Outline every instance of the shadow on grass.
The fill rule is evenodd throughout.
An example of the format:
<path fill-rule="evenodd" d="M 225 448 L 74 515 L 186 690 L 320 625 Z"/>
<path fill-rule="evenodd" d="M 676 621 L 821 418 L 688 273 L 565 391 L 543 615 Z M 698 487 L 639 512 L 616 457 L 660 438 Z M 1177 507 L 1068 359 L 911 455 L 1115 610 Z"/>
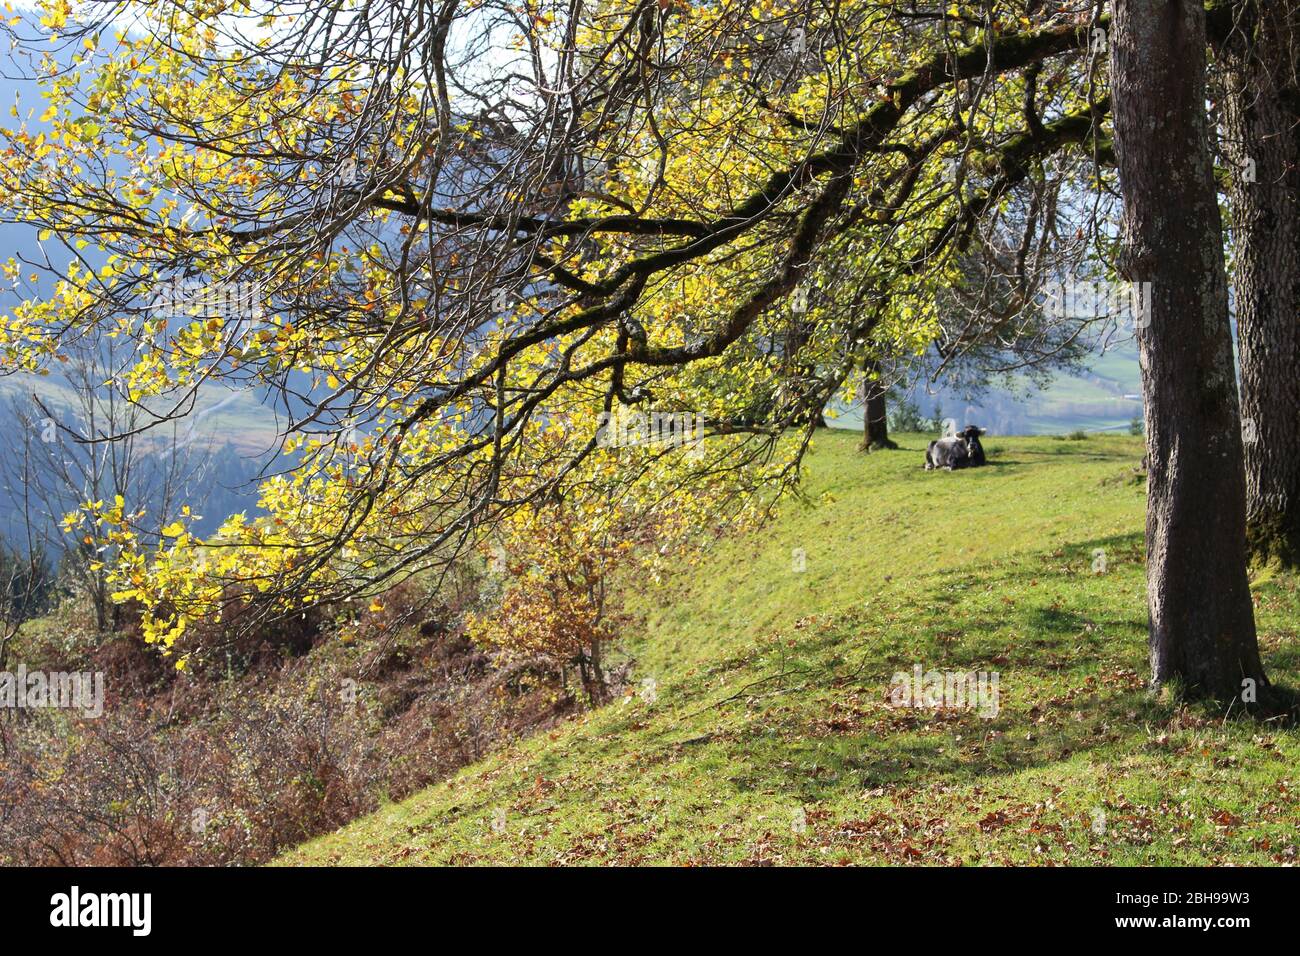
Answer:
<path fill-rule="evenodd" d="M 831 798 L 836 792 L 940 785 L 945 787 L 990 786 L 1009 776 L 1091 754 L 1099 765 L 1148 745 L 1142 725 L 1162 721 L 1168 709 L 1143 690 L 1104 692 L 1065 705 L 1004 711 L 989 721 L 973 713 L 949 714 L 926 711 L 896 711 L 888 716 L 893 727 L 829 738 L 783 734 L 777 739 L 724 740 L 713 746 L 725 747 L 725 764 L 733 769 L 727 780 L 738 790 L 784 791 L 810 803 Z M 1120 728 L 1132 728 L 1127 738 Z"/>
<path fill-rule="evenodd" d="M 533 766 L 542 776 L 573 771 L 573 760 L 622 771 L 629 786 L 653 765 L 692 764 L 738 792 L 776 793 L 812 803 L 845 792 L 895 787 L 996 785 L 1014 775 L 1086 756 L 1102 766 L 1155 748 L 1151 732 L 1190 712 L 1173 697 L 1152 695 L 1146 688 L 1145 607 L 1141 607 L 1141 532 L 1027 552 L 985 568 L 937 572 L 899 586 L 889 602 L 848 608 L 818 623 L 781 636 L 788 672 L 754 663 L 756 653 L 770 660 L 774 646 L 752 647 L 712 665 L 724 672 L 747 667 L 751 680 L 740 674 L 723 690 L 709 680 L 663 689 L 672 711 L 635 709 L 602 721 L 563 752 L 546 752 Z M 928 670 L 1000 670 L 999 713 L 987 720 L 977 712 L 892 708 L 885 702 L 891 673 L 909 672 L 916 661 Z M 1266 662 L 1276 681 L 1250 719 L 1279 732 L 1294 732 L 1300 696 L 1290 684 L 1300 660 L 1291 646 Z M 1248 715 L 1192 704 L 1192 717 L 1216 725 Z M 1098 548 L 1118 559 L 1110 572 L 1094 575 L 1091 559 Z M 624 760 L 629 748 L 640 754 L 634 768 Z"/>

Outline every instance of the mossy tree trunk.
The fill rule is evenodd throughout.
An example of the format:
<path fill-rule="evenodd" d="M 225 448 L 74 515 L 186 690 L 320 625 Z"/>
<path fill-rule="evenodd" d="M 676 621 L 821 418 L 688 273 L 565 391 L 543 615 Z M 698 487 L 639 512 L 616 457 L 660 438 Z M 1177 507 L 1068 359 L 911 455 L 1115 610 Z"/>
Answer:
<path fill-rule="evenodd" d="M 1292 0 L 1241 0 L 1234 11 L 1234 27 L 1217 46 L 1223 81 L 1227 153 L 1233 165 L 1231 195 L 1236 266 L 1235 281 L 1247 498 L 1248 547 L 1256 559 L 1295 565 L 1300 555 L 1300 164 L 1296 73 L 1300 52 L 1300 6 Z"/>
<path fill-rule="evenodd" d="M 1222 228 L 1209 146 L 1210 131 L 1206 111 L 1206 22 L 1201 0 L 1116 0 L 1109 47 L 1114 100 L 1114 126 L 1125 213 L 1121 269 L 1130 281 L 1151 283 L 1150 308 L 1137 324 L 1150 467 L 1146 534 L 1150 657 L 1154 685 L 1179 684 L 1188 695 L 1228 700 L 1241 696 L 1244 680 L 1266 683 L 1258 649 L 1247 571 L 1245 496 L 1242 438 L 1230 329 Z"/>

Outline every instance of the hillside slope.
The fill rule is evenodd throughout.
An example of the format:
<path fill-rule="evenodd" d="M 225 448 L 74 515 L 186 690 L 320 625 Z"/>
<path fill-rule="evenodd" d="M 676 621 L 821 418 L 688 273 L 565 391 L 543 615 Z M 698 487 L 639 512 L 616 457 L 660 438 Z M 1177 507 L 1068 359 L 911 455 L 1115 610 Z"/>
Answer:
<path fill-rule="evenodd" d="M 701 563 L 640 600 L 645 626 L 628 645 L 643 692 L 511 747 L 412 797 L 284 855 L 281 864 L 456 863 L 1111 863 L 1292 862 L 1300 819 L 1297 732 L 1176 705 L 1146 694 L 1142 484 L 1134 477 L 1141 444 L 1128 437 L 994 439 L 986 443 L 992 466 L 975 472 L 924 473 L 921 436 L 902 436 L 903 451 L 861 456 L 851 434 L 821 436 L 809 464 L 809 503 L 788 502 L 775 522 L 756 535 L 720 543 Z M 892 674 L 924 669 L 998 671 L 1000 711 L 990 720 L 975 712 L 893 708 L 886 701 Z M 1300 668 L 1295 631 L 1300 602 L 1293 577 L 1255 582 L 1262 644 L 1273 681 L 1295 686 Z M 795 548 L 806 551 L 806 571 L 794 570 Z M 1096 549 L 1105 549 L 1105 573 L 1094 573 Z"/>

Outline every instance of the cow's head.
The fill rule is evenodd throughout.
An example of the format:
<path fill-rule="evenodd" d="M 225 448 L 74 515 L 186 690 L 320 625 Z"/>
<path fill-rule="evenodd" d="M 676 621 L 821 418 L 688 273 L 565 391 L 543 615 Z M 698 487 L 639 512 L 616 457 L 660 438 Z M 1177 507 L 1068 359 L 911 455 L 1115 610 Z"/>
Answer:
<path fill-rule="evenodd" d="M 964 439 L 968 444 L 977 440 L 982 435 L 986 433 L 986 429 L 981 428 L 973 425 L 967 425 L 965 429 L 960 433 L 960 437 Z"/>

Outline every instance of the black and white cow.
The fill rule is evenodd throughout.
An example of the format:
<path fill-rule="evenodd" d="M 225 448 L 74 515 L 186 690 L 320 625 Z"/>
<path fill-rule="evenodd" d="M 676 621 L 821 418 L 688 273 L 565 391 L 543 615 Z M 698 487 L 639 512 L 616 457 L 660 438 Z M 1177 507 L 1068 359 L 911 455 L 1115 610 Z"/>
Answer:
<path fill-rule="evenodd" d="M 926 454 L 925 470 L 944 468 L 950 471 L 959 468 L 982 466 L 986 464 L 985 453 L 979 440 L 980 435 L 984 434 L 985 430 L 969 424 L 964 430 L 956 435 L 930 442 Z"/>

